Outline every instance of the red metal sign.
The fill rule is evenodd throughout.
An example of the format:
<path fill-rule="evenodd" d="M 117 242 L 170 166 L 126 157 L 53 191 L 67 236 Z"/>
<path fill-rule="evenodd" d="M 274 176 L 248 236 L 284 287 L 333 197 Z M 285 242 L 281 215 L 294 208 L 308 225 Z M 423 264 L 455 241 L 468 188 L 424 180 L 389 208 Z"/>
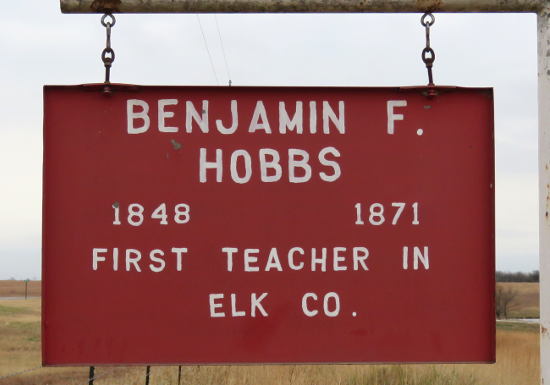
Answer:
<path fill-rule="evenodd" d="M 109 97 L 93 86 L 45 87 L 43 284 L 43 362 L 48 365 L 73 364 L 355 362 L 490 362 L 495 360 L 494 283 L 494 177 L 492 89 L 437 88 L 438 95 L 428 99 L 423 88 L 281 88 L 117 86 Z"/>

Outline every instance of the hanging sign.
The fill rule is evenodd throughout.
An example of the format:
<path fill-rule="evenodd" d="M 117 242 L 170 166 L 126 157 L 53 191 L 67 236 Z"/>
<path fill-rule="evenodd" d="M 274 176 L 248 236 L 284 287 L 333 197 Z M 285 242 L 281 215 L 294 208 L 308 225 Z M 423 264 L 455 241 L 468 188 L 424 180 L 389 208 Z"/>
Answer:
<path fill-rule="evenodd" d="M 49 86 L 45 87 L 43 261 L 44 299 L 43 328 L 44 364 L 134 364 L 394 362 L 490 362 L 495 360 L 494 283 L 494 190 L 493 105 L 491 89 L 436 88 L 437 96 L 426 97 L 426 88 L 298 88 L 113 86 L 112 95 L 104 96 L 101 86 Z"/>

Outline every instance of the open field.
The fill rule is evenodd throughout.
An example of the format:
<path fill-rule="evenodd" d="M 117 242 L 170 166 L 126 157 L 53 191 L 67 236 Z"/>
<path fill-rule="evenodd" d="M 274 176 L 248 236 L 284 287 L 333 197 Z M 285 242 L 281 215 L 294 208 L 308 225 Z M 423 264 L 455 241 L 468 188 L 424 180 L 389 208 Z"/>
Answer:
<path fill-rule="evenodd" d="M 517 296 L 511 303 L 509 318 L 539 318 L 539 283 L 523 283 L 507 282 L 505 283 L 497 283 L 497 286 L 501 286 L 506 289 L 510 288 L 517 292 Z"/>
<path fill-rule="evenodd" d="M 499 323 L 497 331 L 497 363 L 492 365 L 363 365 L 249 366 L 229 367 L 223 366 L 201 367 L 184 367 L 182 373 L 182 384 L 207 385 L 278 385 L 283 384 L 306 385 L 488 385 L 538 385 L 539 359 L 538 326 L 507 323 Z M 0 301 L 0 377 L 6 374 L 40 366 L 40 299 Z M 76 368 L 42 368 L 22 375 L 0 380 L 0 385 L 87 385 L 88 367 Z M 95 385 L 133 385 L 144 384 L 145 367 L 97 367 Z M 177 385 L 177 367 L 166 367 L 152 367 L 150 385 Z"/>
<path fill-rule="evenodd" d="M 0 280 L 0 297 L 23 297 L 25 294 L 25 282 L 20 280 Z M 41 295 L 41 281 L 28 281 L 28 296 L 34 297 Z"/>

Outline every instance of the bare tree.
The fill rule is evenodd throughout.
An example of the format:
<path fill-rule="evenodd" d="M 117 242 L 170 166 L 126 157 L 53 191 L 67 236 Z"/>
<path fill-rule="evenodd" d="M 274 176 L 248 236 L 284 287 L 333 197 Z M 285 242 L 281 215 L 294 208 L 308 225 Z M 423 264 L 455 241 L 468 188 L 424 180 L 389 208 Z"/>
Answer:
<path fill-rule="evenodd" d="M 510 309 L 514 303 L 514 301 L 518 294 L 517 290 L 511 287 L 504 287 L 501 285 L 497 285 L 495 295 L 496 307 L 496 314 L 497 318 L 508 318 L 508 316 Z"/>

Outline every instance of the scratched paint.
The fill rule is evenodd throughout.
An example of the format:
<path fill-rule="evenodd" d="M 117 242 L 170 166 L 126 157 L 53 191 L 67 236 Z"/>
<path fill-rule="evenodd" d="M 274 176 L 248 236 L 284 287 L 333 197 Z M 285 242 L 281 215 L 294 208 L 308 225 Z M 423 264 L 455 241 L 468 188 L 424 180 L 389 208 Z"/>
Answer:
<path fill-rule="evenodd" d="M 176 150 L 176 151 L 181 149 L 182 148 L 182 144 L 175 140 L 176 139 L 171 139 L 171 141 L 170 141 L 174 150 Z"/>

